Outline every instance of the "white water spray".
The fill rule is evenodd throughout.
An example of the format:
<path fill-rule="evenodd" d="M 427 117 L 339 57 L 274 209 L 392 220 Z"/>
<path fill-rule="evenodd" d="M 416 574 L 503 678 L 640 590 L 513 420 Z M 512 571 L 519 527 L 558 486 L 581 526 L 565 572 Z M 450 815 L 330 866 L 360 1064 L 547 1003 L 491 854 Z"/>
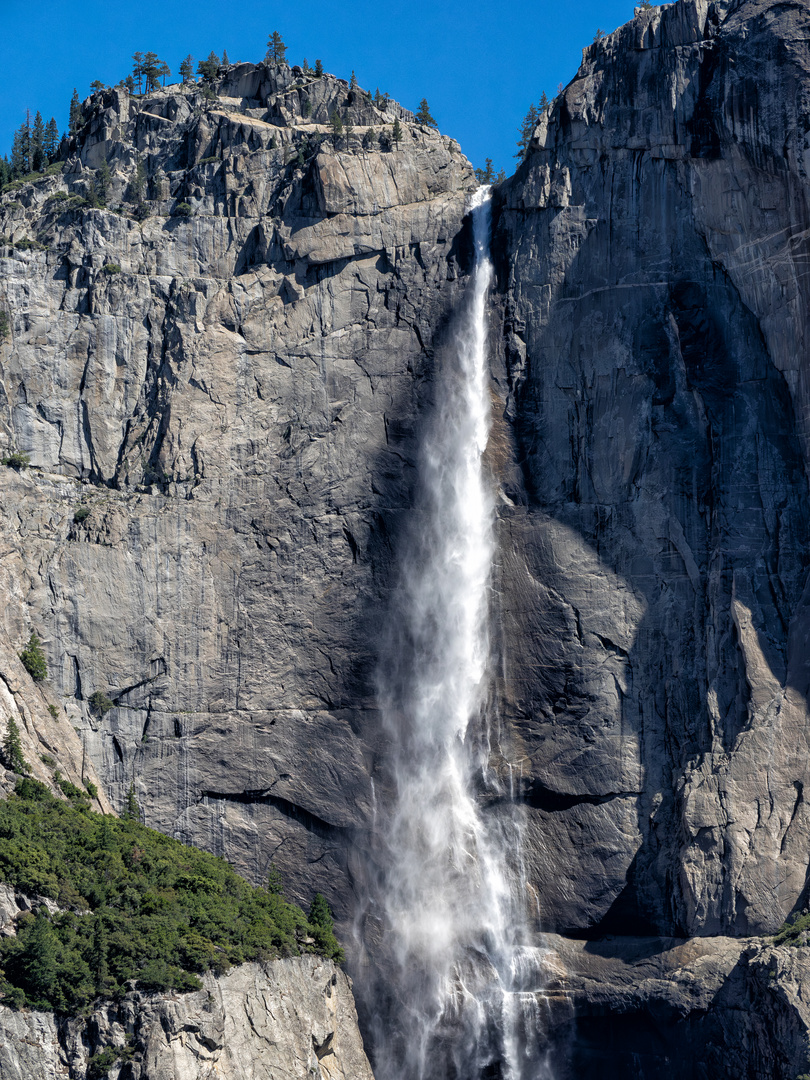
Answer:
<path fill-rule="evenodd" d="M 489 773 L 485 710 L 489 668 L 488 599 L 494 546 L 492 493 L 483 462 L 491 422 L 487 352 L 487 297 L 493 274 L 489 254 L 490 212 L 489 188 L 481 188 L 474 197 L 472 211 L 475 260 L 468 302 L 437 378 L 435 411 L 422 445 L 416 523 L 401 554 L 401 578 L 392 619 L 393 627 L 379 675 L 379 696 L 388 735 L 395 804 L 381 822 L 375 911 L 378 941 L 367 949 L 385 956 L 383 971 L 395 985 L 392 1001 L 382 1005 L 382 984 L 371 992 L 381 997 L 366 1007 L 379 1021 L 374 1032 L 377 1080 L 474 1080 L 483 1075 L 511 1080 L 539 1080 L 550 1075 L 537 1055 L 539 953 L 524 943 L 520 874 L 507 868 L 517 837 L 508 835 L 517 813 L 502 816 L 498 827 L 485 824 L 477 796 L 501 794 Z"/>

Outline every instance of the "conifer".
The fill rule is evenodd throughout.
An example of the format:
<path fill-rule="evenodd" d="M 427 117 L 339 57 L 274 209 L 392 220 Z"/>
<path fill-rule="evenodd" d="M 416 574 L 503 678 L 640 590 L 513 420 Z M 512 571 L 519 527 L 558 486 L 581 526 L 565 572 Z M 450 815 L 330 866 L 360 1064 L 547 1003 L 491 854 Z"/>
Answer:
<path fill-rule="evenodd" d="M 72 136 L 77 132 L 82 123 L 83 116 L 81 103 L 75 87 L 73 93 L 70 103 L 69 112 L 69 132 Z"/>
<path fill-rule="evenodd" d="M 398 117 L 395 117 L 392 130 L 392 138 L 394 143 L 398 145 L 403 140 L 403 131 Z"/>
<path fill-rule="evenodd" d="M 32 171 L 37 172 L 42 171 L 47 161 L 44 147 L 45 141 L 45 126 L 40 112 L 37 110 L 31 131 L 31 165 Z"/>
<path fill-rule="evenodd" d="M 316 62 L 314 72 L 315 76 L 319 78 L 323 76 L 324 72 L 322 61 L 320 59 L 316 59 Z"/>
<path fill-rule="evenodd" d="M 420 103 L 419 108 L 416 114 L 416 121 L 424 126 L 435 128 L 438 127 L 435 120 L 431 115 L 427 100 L 423 98 Z"/>
<path fill-rule="evenodd" d="M 539 110 L 532 102 L 519 128 L 520 138 L 517 143 L 518 149 L 514 156 L 521 160 L 524 158 L 530 142 L 539 117 Z"/>
<path fill-rule="evenodd" d="M 47 676 L 47 664 L 44 652 L 41 647 L 41 641 L 36 633 L 32 632 L 26 646 L 20 654 L 20 659 L 28 672 L 35 681 L 43 681 Z"/>
<path fill-rule="evenodd" d="M 216 78 L 220 65 L 220 60 L 216 53 L 212 50 L 206 60 L 199 62 L 197 72 L 202 77 L 205 82 L 211 82 Z"/>
<path fill-rule="evenodd" d="M 336 147 L 344 131 L 343 121 L 336 109 L 331 113 L 330 120 L 330 125 L 332 130 L 333 140 Z"/>
<path fill-rule="evenodd" d="M 268 40 L 268 58 L 279 64 L 286 64 L 286 47 L 280 34 L 278 31 L 273 31 Z"/>
<path fill-rule="evenodd" d="M 182 80 L 184 84 L 194 81 L 194 57 L 189 53 L 181 63 L 179 70 Z"/>
<path fill-rule="evenodd" d="M 13 717 L 9 716 L 7 723 L 7 730 L 2 745 L 2 762 L 5 767 L 13 772 L 25 775 L 31 770 L 23 755 L 19 728 Z"/>
<path fill-rule="evenodd" d="M 350 89 L 354 90 L 358 89 L 358 84 L 354 69 L 351 73 L 350 85 Z"/>
<path fill-rule="evenodd" d="M 142 79 L 144 74 L 143 65 L 144 56 L 140 51 L 133 54 L 133 68 L 132 75 L 137 84 L 139 94 L 142 93 Z"/>
<path fill-rule="evenodd" d="M 228 57 L 227 50 L 224 50 L 222 56 L 222 66 L 226 67 L 230 65 L 230 61 Z"/>
<path fill-rule="evenodd" d="M 47 159 L 51 162 L 55 160 L 58 154 L 60 141 L 58 127 L 54 117 L 52 117 L 49 121 L 45 128 L 45 133 L 43 143 L 43 148 Z"/>

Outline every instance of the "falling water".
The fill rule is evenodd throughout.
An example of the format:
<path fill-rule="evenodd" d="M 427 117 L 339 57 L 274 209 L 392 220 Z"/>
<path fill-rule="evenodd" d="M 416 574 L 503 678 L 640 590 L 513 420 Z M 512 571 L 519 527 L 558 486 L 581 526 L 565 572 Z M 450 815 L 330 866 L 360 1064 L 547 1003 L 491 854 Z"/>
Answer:
<path fill-rule="evenodd" d="M 379 1019 L 374 1036 L 377 1080 L 475 1080 L 480 1076 L 535 1080 L 550 1076 L 538 1055 L 536 990 L 541 982 L 541 954 L 526 944 L 516 838 L 517 808 L 499 817 L 497 825 L 485 821 L 479 802 L 504 795 L 490 770 L 486 705 L 489 665 L 488 600 L 494 546 L 492 485 L 483 461 L 491 423 L 487 355 L 487 298 L 493 274 L 489 255 L 490 189 L 480 188 L 472 203 L 475 261 L 467 302 L 458 320 L 452 345 L 438 371 L 434 412 L 422 444 L 415 524 L 400 555 L 400 582 L 379 677 L 379 696 L 389 738 L 393 806 L 380 810 L 375 898 L 376 943 L 366 928 L 366 947 L 384 973 L 368 1011 Z M 382 1006 L 385 981 L 396 999 Z"/>

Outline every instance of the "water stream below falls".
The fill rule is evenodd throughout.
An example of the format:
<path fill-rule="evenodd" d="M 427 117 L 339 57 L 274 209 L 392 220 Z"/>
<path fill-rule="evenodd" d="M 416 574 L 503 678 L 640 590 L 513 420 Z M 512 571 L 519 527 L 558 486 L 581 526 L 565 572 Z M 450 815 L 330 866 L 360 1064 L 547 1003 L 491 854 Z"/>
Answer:
<path fill-rule="evenodd" d="M 376 871 L 362 948 L 385 978 L 364 980 L 377 1001 L 368 1002 L 377 1080 L 475 1080 L 482 1076 L 506 1080 L 544 1080 L 552 1075 L 542 1057 L 542 951 L 529 945 L 526 929 L 525 888 L 520 862 L 520 814 L 490 768 L 490 726 L 486 712 L 491 652 L 488 629 L 490 580 L 495 543 L 493 486 L 483 462 L 490 426 L 489 366 L 487 359 L 488 295 L 493 275 L 489 251 L 490 189 L 481 187 L 472 200 L 475 264 L 463 310 L 458 315 L 451 345 L 437 369 L 435 409 L 422 441 L 415 522 L 400 552 L 400 577 L 379 673 L 378 691 L 390 754 L 392 805 L 379 810 L 374 860 Z M 481 811 L 482 796 L 494 797 L 509 809 L 495 816 Z"/>

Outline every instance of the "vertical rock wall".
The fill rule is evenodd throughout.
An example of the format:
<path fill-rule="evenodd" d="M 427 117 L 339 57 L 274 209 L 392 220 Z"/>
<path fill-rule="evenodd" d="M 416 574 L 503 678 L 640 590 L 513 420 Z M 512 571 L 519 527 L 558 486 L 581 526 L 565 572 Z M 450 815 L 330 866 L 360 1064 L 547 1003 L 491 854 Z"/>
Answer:
<path fill-rule="evenodd" d="M 728 5 L 686 1 L 646 12 L 585 51 L 579 75 L 543 114 L 524 164 L 503 191 L 499 229 L 502 282 L 507 293 L 504 402 L 521 475 L 500 523 L 504 561 L 499 600 L 505 659 L 502 685 L 530 811 L 528 858 L 545 919 L 555 927 L 692 934 L 745 933 L 774 929 L 803 898 L 808 866 L 808 604 L 806 593 L 808 559 L 806 288 L 807 204 L 807 7 L 752 1 Z"/>

